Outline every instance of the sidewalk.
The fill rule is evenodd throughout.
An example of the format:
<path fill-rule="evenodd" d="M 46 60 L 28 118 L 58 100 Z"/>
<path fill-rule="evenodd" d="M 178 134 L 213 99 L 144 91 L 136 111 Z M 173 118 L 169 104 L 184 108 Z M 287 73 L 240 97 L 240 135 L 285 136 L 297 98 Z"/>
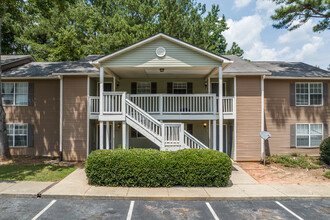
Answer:
<path fill-rule="evenodd" d="M 83 168 L 78 169 L 61 181 L 48 189 L 43 190 L 54 183 L 48 182 L 0 182 L 0 196 L 35 196 L 43 189 L 42 197 L 56 197 L 99 198 L 122 199 L 164 200 L 237 200 L 260 199 L 275 199 L 279 200 L 299 198 L 330 199 L 330 185 L 299 185 L 295 184 L 287 185 L 270 185 L 260 184 L 237 165 L 234 166 L 236 170 L 232 170 L 231 183 L 228 187 L 215 188 L 217 187 L 189 187 L 151 188 L 117 187 L 101 187 L 88 185 L 86 176 Z"/>

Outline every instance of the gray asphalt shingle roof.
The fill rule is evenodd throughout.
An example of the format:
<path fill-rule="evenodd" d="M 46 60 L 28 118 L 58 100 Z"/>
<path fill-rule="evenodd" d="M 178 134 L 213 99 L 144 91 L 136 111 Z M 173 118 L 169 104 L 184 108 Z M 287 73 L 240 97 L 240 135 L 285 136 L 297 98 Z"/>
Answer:
<path fill-rule="evenodd" d="M 89 63 L 89 61 L 96 59 L 101 56 L 91 55 L 77 61 L 59 62 L 32 62 L 16 68 L 13 68 L 7 71 L 4 71 L 3 74 L 4 77 L 50 77 L 56 73 L 75 73 L 88 74 L 97 73 L 100 71 Z"/>
<path fill-rule="evenodd" d="M 6 64 L 15 62 L 25 59 L 30 59 L 35 61 L 35 59 L 30 55 L 1 55 L 1 65 L 5 65 Z"/>
<path fill-rule="evenodd" d="M 311 77 L 315 78 L 330 77 L 330 72 L 301 62 L 292 62 L 272 61 L 253 61 L 252 64 L 265 69 L 272 73 L 272 75 L 266 77 Z"/>
<path fill-rule="evenodd" d="M 272 74 L 266 77 L 312 77 L 316 78 L 325 77 L 330 77 L 330 72 L 304 63 L 298 62 L 265 61 L 256 61 L 248 62 L 241 58 L 234 55 L 224 55 L 226 58 L 234 61 L 234 63 L 224 70 L 224 74 L 254 74 L 267 74 L 271 73 Z M 55 73 L 68 74 L 96 74 L 100 71 L 89 63 L 89 62 L 103 57 L 103 55 L 90 55 L 77 61 L 63 62 L 31 62 L 24 65 L 9 69 L 3 72 L 3 77 L 52 77 Z M 28 57 L 35 59 L 29 55 L 9 55 L 1 62 L 3 63 L 14 62 L 18 60 L 25 59 Z"/>
<path fill-rule="evenodd" d="M 235 55 L 222 55 L 225 57 L 235 62 L 230 65 L 230 66 L 223 71 L 223 72 L 228 74 L 233 73 L 252 73 L 265 74 L 270 73 L 264 68 L 262 68 L 257 66 L 252 63 L 245 60 Z"/>

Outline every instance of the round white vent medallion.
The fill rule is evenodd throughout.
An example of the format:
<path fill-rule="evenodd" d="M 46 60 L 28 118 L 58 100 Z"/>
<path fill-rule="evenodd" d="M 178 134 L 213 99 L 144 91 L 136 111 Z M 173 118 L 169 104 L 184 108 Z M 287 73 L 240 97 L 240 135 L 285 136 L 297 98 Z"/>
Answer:
<path fill-rule="evenodd" d="M 164 47 L 158 47 L 156 50 L 156 55 L 159 57 L 164 57 L 166 55 L 166 51 Z"/>

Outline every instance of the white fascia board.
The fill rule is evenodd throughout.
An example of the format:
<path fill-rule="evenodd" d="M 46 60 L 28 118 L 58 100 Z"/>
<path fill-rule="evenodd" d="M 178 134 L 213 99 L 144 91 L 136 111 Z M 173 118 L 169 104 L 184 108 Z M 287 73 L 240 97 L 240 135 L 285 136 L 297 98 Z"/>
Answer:
<path fill-rule="evenodd" d="M 17 80 L 24 80 L 37 79 L 50 80 L 48 79 L 54 80 L 61 79 L 57 76 L 50 76 L 48 77 L 0 77 L 4 80 L 12 80 L 10 79 Z"/>
<path fill-rule="evenodd" d="M 88 76 L 99 75 L 99 73 L 54 73 L 51 75 L 58 76 L 63 76 L 61 75 L 66 76 L 80 76 L 78 75 L 84 76 Z"/>
<path fill-rule="evenodd" d="M 91 62 L 91 64 L 95 66 L 98 64 L 98 65 L 105 60 L 117 55 L 128 51 L 135 48 L 152 41 L 159 38 L 163 38 L 173 42 L 181 45 L 185 47 L 193 50 L 203 54 L 212 58 L 220 61 L 221 62 L 230 64 L 234 62 L 228 59 L 214 54 L 207 51 L 194 46 L 177 39 L 171 37 L 161 33 L 160 33 L 156 35 L 141 41 L 137 43 L 120 50 L 101 58 L 97 60 Z"/>
<path fill-rule="evenodd" d="M 288 80 L 293 79 L 298 80 L 296 79 L 312 80 L 330 80 L 330 77 L 278 77 L 266 76 L 265 80 L 266 79 L 286 79 Z"/>
<path fill-rule="evenodd" d="M 266 75 L 264 76 L 268 75 L 271 75 L 271 73 L 256 73 L 252 72 L 246 73 L 228 73 L 224 72 L 223 75 L 224 76 L 259 76 Z M 216 78 L 213 76 L 211 76 L 211 78 Z M 216 77 L 217 79 L 217 76 Z"/>

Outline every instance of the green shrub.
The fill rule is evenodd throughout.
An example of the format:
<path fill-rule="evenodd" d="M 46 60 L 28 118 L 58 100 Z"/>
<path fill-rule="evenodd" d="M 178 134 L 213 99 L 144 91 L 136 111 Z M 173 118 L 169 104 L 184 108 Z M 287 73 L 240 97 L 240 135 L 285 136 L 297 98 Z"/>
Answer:
<path fill-rule="evenodd" d="M 127 150 L 118 149 L 114 150 L 101 150 L 93 151 L 88 157 L 86 163 L 85 170 L 90 184 L 106 186 L 152 187 L 189 186 L 227 186 L 231 174 L 232 166 L 230 158 L 225 154 L 217 151 L 211 150 L 188 149 L 184 150 L 164 152 L 152 149 L 133 149 Z"/>
<path fill-rule="evenodd" d="M 320 147 L 320 159 L 327 164 L 330 165 L 330 137 L 326 138 L 321 142 Z"/>

